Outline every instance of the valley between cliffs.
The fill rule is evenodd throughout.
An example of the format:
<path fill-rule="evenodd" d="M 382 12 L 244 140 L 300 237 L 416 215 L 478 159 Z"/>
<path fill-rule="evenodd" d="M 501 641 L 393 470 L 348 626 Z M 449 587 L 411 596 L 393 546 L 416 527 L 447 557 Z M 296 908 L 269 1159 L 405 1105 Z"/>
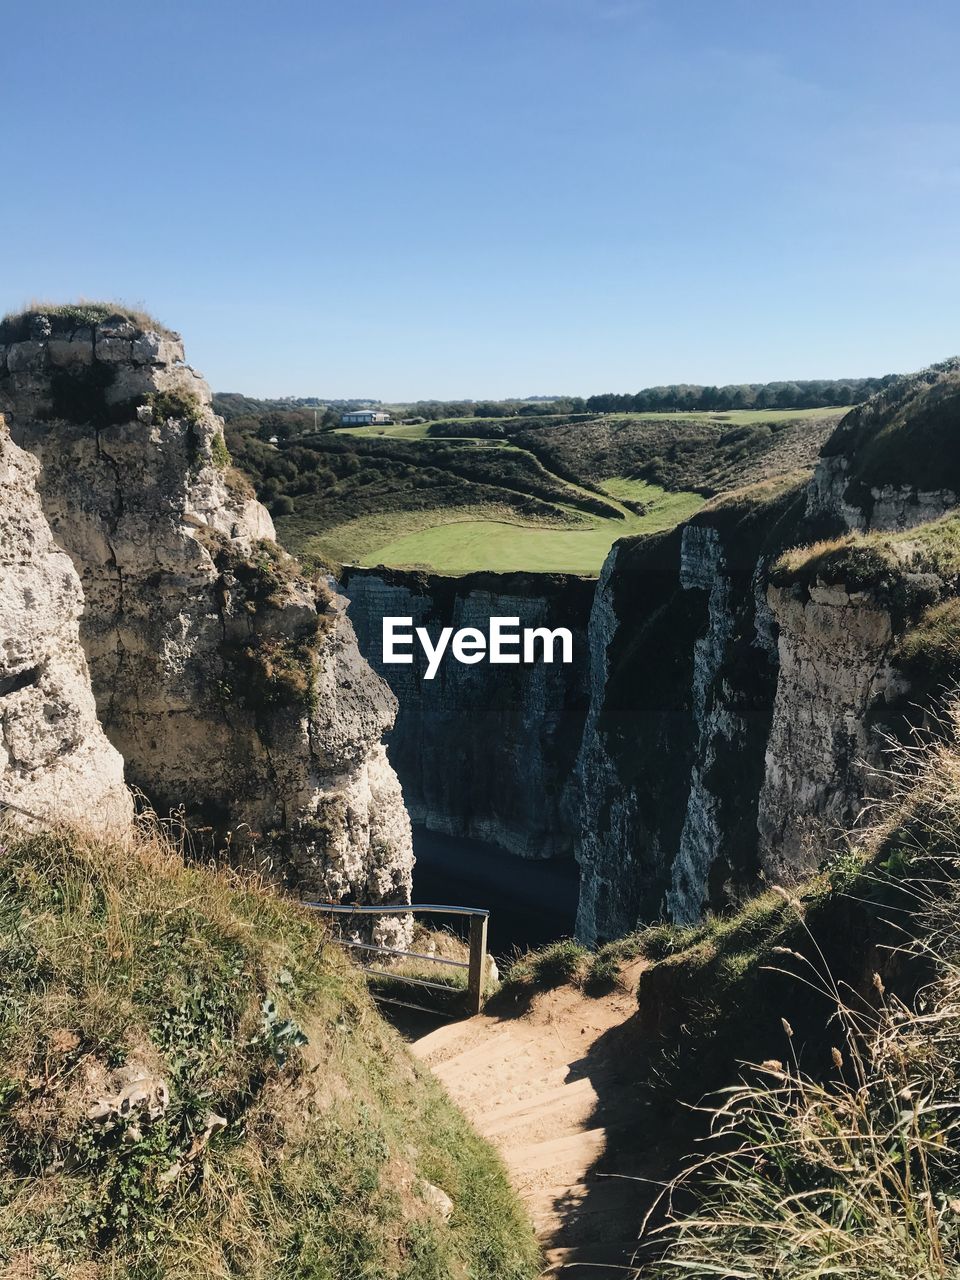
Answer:
<path fill-rule="evenodd" d="M 400 709 L 388 746 L 414 820 L 435 831 L 485 840 L 522 858 L 576 858 L 580 879 L 577 937 L 600 944 L 653 920 L 695 923 L 705 912 L 726 910 L 766 882 L 791 882 L 827 858 L 837 831 L 856 822 L 881 791 L 885 745 L 932 721 L 939 685 L 912 660 L 933 611 L 952 608 L 959 567 L 941 547 L 953 547 L 956 487 L 931 488 L 925 449 L 938 446 L 958 410 L 958 364 L 953 361 L 893 382 L 873 400 L 849 413 L 825 442 L 813 469 L 790 472 L 721 494 L 676 529 L 615 543 L 597 581 L 537 574 L 451 577 L 384 569 L 348 569 L 344 580 L 363 653 L 394 690 Z M 571 667 L 464 667 L 449 661 L 431 683 L 417 667 L 385 666 L 380 651 L 380 625 L 386 615 L 411 616 L 417 624 L 485 627 L 491 615 L 520 617 L 521 625 L 570 626 L 577 638 Z"/>

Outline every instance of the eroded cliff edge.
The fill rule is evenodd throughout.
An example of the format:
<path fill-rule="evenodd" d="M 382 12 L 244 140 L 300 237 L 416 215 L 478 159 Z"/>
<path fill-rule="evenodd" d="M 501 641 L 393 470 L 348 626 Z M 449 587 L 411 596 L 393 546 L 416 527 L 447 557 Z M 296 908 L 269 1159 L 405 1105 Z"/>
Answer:
<path fill-rule="evenodd" d="M 180 810 L 196 841 L 231 847 L 234 857 L 254 859 L 304 893 L 372 901 L 408 901 L 412 861 L 409 821 L 381 740 L 395 713 L 395 699 L 359 655 L 352 627 L 335 597 L 324 585 L 307 581 L 274 542 L 271 519 L 230 463 L 206 382 L 186 364 L 178 334 L 96 308 L 88 323 L 41 313 L 18 318 L 0 333 L 0 404 L 16 442 L 41 462 L 39 485 L 43 507 L 57 541 L 69 554 L 81 579 L 86 603 L 80 629 L 102 726 L 126 762 L 127 780 L 143 791 L 161 815 Z"/>
<path fill-rule="evenodd" d="M 826 445 L 813 477 L 784 477 L 717 500 L 685 525 L 669 533 L 617 544 L 602 574 L 591 618 L 592 701 L 578 763 L 581 888 L 578 934 L 588 942 L 614 937 L 661 915 L 684 922 L 729 905 L 761 882 L 786 882 L 814 868 L 834 851 L 836 829 L 855 826 L 871 796 L 883 790 L 884 742 L 920 724 L 934 732 L 929 712 L 956 671 L 960 643 L 960 524 L 954 495 L 960 487 L 960 362 L 951 361 L 897 381 L 874 400 L 848 414 Z"/>

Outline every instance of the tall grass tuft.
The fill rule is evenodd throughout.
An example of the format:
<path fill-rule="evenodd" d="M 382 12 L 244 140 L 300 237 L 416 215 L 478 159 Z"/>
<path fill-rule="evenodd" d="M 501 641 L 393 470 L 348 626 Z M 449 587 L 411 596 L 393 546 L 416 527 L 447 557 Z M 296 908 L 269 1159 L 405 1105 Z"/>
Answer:
<path fill-rule="evenodd" d="M 670 1219 L 649 1236 L 663 1247 L 655 1274 L 729 1277 L 734 1280 L 811 1280 L 826 1276 L 878 1280 L 944 1280 L 960 1276 L 960 808 L 960 752 L 955 742 L 927 746 L 918 754 L 919 774 L 893 803 L 871 838 L 878 863 L 912 904 L 904 921 L 904 940 L 889 960 L 927 975 L 909 1004 L 887 990 L 879 973 L 846 985 L 833 977 L 812 934 L 807 956 L 788 948 L 772 947 L 770 963 L 830 997 L 834 1035 L 829 1074 L 816 1078 L 797 1060 L 789 1008 L 783 1010 L 783 1040 L 777 1057 L 745 1068 L 742 1082 L 713 1099 L 709 1147 L 666 1190 Z"/>

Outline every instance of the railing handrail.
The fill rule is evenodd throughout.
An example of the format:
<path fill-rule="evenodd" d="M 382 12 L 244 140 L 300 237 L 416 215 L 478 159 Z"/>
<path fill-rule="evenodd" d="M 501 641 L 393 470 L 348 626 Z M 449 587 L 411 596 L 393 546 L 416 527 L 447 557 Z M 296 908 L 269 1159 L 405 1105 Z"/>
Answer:
<path fill-rule="evenodd" d="M 319 910 L 347 914 L 407 914 L 417 912 L 428 912 L 434 914 L 453 914 L 466 916 L 489 917 L 489 909 L 451 905 L 430 904 L 386 905 L 377 906 L 346 904 L 337 904 L 318 901 L 304 901 L 303 905 Z"/>
<path fill-rule="evenodd" d="M 377 945 L 350 940 L 338 939 L 339 944 L 345 947 L 386 954 L 394 955 L 403 958 L 408 958 L 426 961 L 437 964 L 469 969 L 469 963 L 446 957 L 396 948 L 389 948 Z"/>
<path fill-rule="evenodd" d="M 343 939 L 338 940 L 342 945 L 384 955 L 405 956 L 468 969 L 467 998 L 468 1013 L 475 1014 L 482 1012 L 489 910 L 484 908 L 437 904 L 358 905 L 307 900 L 304 905 L 322 912 L 344 916 L 408 915 L 419 912 L 435 915 L 456 915 L 470 918 L 469 963 L 465 964 L 445 957 L 427 957 L 402 948 L 395 948 Z M 368 974 L 390 978 L 415 986 L 447 992 L 453 989 L 444 984 L 360 965 L 361 969 Z M 406 1002 L 394 1001 L 402 1005 Z"/>

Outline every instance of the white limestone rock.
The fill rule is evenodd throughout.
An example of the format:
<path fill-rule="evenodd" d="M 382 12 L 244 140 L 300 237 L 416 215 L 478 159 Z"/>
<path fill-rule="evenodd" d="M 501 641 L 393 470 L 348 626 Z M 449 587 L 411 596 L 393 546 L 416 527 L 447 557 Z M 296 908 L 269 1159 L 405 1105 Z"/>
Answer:
<path fill-rule="evenodd" d="M 54 536 L 74 561 L 87 600 L 80 629 L 103 727 L 126 761 L 128 780 L 143 791 L 161 814 L 179 810 L 200 846 L 225 849 L 311 896 L 408 903 L 413 859 L 409 821 L 380 739 L 396 713 L 393 697 L 360 656 L 349 620 L 317 588 L 290 571 L 274 543 L 271 517 L 226 467 L 222 422 L 211 412 L 209 387 L 183 360 L 183 347 L 176 335 L 140 331 L 128 320 L 115 320 L 86 334 L 43 338 L 7 348 L 6 372 L 0 371 L 0 400 L 15 440 L 41 461 L 40 493 Z M 86 378 L 92 369 L 103 394 L 99 404 L 78 396 L 75 410 L 60 377 L 57 404 L 77 421 L 51 416 L 51 372 Z M 94 353 L 92 366 L 68 349 L 76 342 Z"/>
<path fill-rule="evenodd" d="M 33 826 L 29 813 L 46 822 L 67 821 L 120 831 L 132 820 L 132 800 L 123 782 L 123 760 L 106 738 L 98 722 L 88 669 L 78 634 L 83 601 L 78 576 L 68 556 L 55 545 L 36 491 L 37 463 L 13 444 L 0 414 L 0 799 L 18 808 L 0 808 L 0 817 Z"/>
<path fill-rule="evenodd" d="M 880 760 L 880 744 L 870 730 L 870 713 L 881 700 L 894 700 L 906 690 L 892 663 L 894 635 L 890 614 L 863 592 L 850 594 L 844 586 L 814 583 L 807 594 L 771 586 L 767 596 L 779 628 L 779 675 L 766 756 L 766 768 L 758 815 L 761 862 L 771 882 L 788 881 L 816 868 L 830 848 L 828 833 L 856 821 L 870 787 L 870 775 Z"/>

